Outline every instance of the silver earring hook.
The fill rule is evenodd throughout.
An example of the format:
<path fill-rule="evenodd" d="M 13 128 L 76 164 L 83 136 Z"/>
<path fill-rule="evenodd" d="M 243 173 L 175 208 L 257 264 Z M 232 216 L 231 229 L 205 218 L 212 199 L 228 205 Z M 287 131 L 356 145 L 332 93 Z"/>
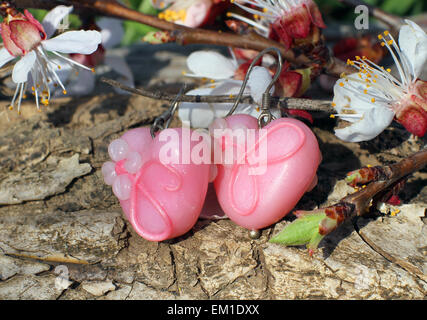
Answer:
<path fill-rule="evenodd" d="M 162 130 L 168 128 L 173 117 L 178 107 L 179 103 L 179 99 L 182 95 L 184 90 L 187 86 L 184 84 L 175 98 L 172 102 L 171 105 L 168 110 L 167 110 L 160 115 L 161 116 L 156 117 L 150 129 L 150 133 L 153 139 L 155 138 L 155 133 L 160 130 Z"/>
<path fill-rule="evenodd" d="M 278 64 L 275 75 L 273 76 L 272 80 L 267 87 L 262 97 L 261 113 L 258 119 L 258 124 L 260 128 L 264 126 L 274 119 L 274 117 L 271 113 L 269 108 L 270 106 L 270 91 L 276 81 L 279 77 L 282 70 L 282 57 L 279 49 L 275 47 L 271 47 L 263 50 L 257 55 L 251 63 L 248 69 L 244 79 L 238 95 L 235 101 L 233 106 L 226 116 L 232 115 L 235 111 L 240 101 L 247 83 L 251 71 L 258 60 L 265 54 L 269 52 L 274 52 L 277 54 L 277 58 Z"/>

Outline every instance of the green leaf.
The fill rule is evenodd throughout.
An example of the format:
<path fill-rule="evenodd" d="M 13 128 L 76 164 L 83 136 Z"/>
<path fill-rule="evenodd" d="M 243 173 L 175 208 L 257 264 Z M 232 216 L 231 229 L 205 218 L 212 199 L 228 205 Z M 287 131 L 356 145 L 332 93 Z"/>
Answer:
<path fill-rule="evenodd" d="M 158 15 L 156 14 L 160 11 L 158 10 L 152 6 L 151 0 L 142 0 L 138 8 L 138 11 L 149 15 Z"/>
<path fill-rule="evenodd" d="M 149 32 L 157 31 L 158 29 L 154 28 L 150 26 L 131 21 L 124 21 L 125 33 L 125 34 L 122 40 L 122 45 L 127 45 L 140 41 L 143 36 Z"/>
<path fill-rule="evenodd" d="M 146 35 L 147 33 L 152 32 L 159 31 L 156 28 L 136 22 L 132 21 L 124 21 L 125 34 L 122 40 L 122 45 L 129 45 L 133 43 L 141 41 L 142 37 Z M 156 15 L 159 11 L 153 7 L 150 0 L 143 0 L 141 1 L 133 1 L 132 6 L 138 4 L 134 9 L 145 14 L 152 15 Z"/>
<path fill-rule="evenodd" d="M 322 220 L 326 218 L 326 214 L 322 211 L 323 212 L 319 212 L 309 213 L 304 215 L 300 217 L 284 228 L 283 230 L 270 240 L 270 242 L 283 244 L 287 246 L 296 245 L 302 245 L 310 243 L 314 239 L 318 237 L 319 233 L 319 225 Z"/>

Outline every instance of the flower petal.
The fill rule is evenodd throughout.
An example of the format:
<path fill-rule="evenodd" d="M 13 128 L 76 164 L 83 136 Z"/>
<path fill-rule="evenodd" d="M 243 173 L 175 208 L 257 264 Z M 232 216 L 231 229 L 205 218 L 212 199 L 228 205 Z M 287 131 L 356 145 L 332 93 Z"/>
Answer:
<path fill-rule="evenodd" d="M 56 51 L 64 53 L 73 53 L 90 54 L 94 52 L 98 47 L 102 40 L 101 33 L 97 31 L 92 30 L 86 31 L 81 30 L 79 31 L 69 31 L 62 34 L 58 36 L 48 40 L 42 41 L 42 44 L 45 49 L 49 51 Z"/>
<path fill-rule="evenodd" d="M 358 142 L 370 140 L 374 138 L 380 134 L 385 128 L 389 126 L 392 121 L 394 117 L 394 113 L 388 108 L 379 105 L 374 108 L 372 108 L 368 111 L 364 113 L 363 117 L 358 121 L 353 123 L 349 126 L 341 129 L 336 129 L 335 133 L 337 137 L 345 141 L 352 142 Z"/>
<path fill-rule="evenodd" d="M 235 97 L 237 96 L 241 88 L 243 81 L 239 80 L 227 80 L 217 84 L 215 88 L 212 90 L 211 95 L 232 95 Z M 234 103 L 211 103 L 216 118 L 224 117 L 228 114 L 232 107 Z M 249 115 L 257 114 L 256 107 L 248 104 L 244 104 L 240 103 L 233 114 L 251 114 Z M 248 94 L 250 89 L 247 86 L 244 91 L 244 94 Z"/>
<path fill-rule="evenodd" d="M 1 67 L 7 63 L 15 58 L 14 56 L 10 54 L 6 48 L 2 48 L 1 50 L 0 48 L 0 67 Z"/>
<path fill-rule="evenodd" d="M 201 0 L 196 2 L 187 9 L 184 21 L 183 21 L 186 26 L 194 28 L 199 27 L 204 21 L 212 5 L 212 1 L 210 0 Z"/>
<path fill-rule="evenodd" d="M 230 95 L 237 96 L 241 88 L 243 81 L 237 80 L 227 80 L 217 84 L 217 86 L 212 90 L 211 95 Z M 233 114 L 247 114 L 257 118 L 260 114 L 260 110 L 258 105 L 254 104 L 246 104 L 240 103 Z M 231 109 L 234 103 L 213 103 L 212 106 L 214 110 L 216 118 L 221 117 L 225 117 Z M 278 118 L 282 116 L 278 107 L 270 110 L 274 117 Z M 245 89 L 243 94 L 246 95 L 251 94 L 251 88 L 247 85 Z"/>
<path fill-rule="evenodd" d="M 409 20 L 404 20 L 407 24 L 401 27 L 399 35 L 399 46 L 404 56 L 413 68 L 414 80 L 420 76 L 427 61 L 427 36 L 425 32 L 418 25 L 413 22 Z"/>
<path fill-rule="evenodd" d="M 255 66 L 252 70 L 249 76 L 247 84 L 250 88 L 250 94 L 254 100 L 257 104 L 261 105 L 262 101 L 262 95 L 266 90 L 268 86 L 272 81 L 272 77 L 267 69 L 263 67 Z M 274 91 L 274 85 L 270 91 L 271 95 Z"/>
<path fill-rule="evenodd" d="M 121 77 L 117 80 L 121 83 L 127 86 L 134 88 L 134 79 L 133 74 L 126 61 L 123 57 L 110 55 L 107 54 L 104 60 L 105 64 L 110 66 L 114 71 L 121 75 Z M 118 88 L 114 87 L 114 89 L 117 93 L 124 94 L 129 94 L 129 92 L 123 90 Z"/>
<path fill-rule="evenodd" d="M 28 74 L 33 67 L 35 63 L 36 59 L 36 55 L 34 51 L 30 51 L 30 52 L 23 56 L 15 65 L 13 69 L 12 75 L 12 79 L 15 83 L 19 83 L 26 82 L 28 78 Z"/>
<path fill-rule="evenodd" d="M 213 110 L 209 104 L 205 103 L 196 103 L 182 102 L 179 106 L 178 111 L 178 115 L 183 124 L 188 124 L 192 127 L 197 128 L 207 128 L 214 119 L 215 115 Z M 207 95 L 211 94 L 212 88 L 197 88 L 187 92 L 186 95 Z"/>
<path fill-rule="evenodd" d="M 53 35 L 63 19 L 72 12 L 73 8 L 73 6 L 69 6 L 59 5 L 54 8 L 47 13 L 42 22 L 47 38 L 49 38 Z"/>
<path fill-rule="evenodd" d="M 373 104 L 369 99 L 373 96 L 382 97 L 385 95 L 373 86 L 368 88 L 362 83 L 356 82 L 358 79 L 357 74 L 348 75 L 348 79 L 354 87 L 353 90 L 349 90 L 345 87 L 340 86 L 341 80 L 337 81 L 334 87 L 334 96 L 333 101 L 335 104 L 335 108 L 340 114 L 340 119 L 350 122 L 355 122 L 359 121 L 363 114 L 378 106 L 387 107 L 386 103 L 376 101 Z M 344 116 L 349 113 L 348 117 Z M 355 117 L 358 113 L 359 117 Z"/>
<path fill-rule="evenodd" d="M 117 19 L 111 18 L 102 18 L 96 23 L 101 29 L 102 40 L 102 44 L 106 50 L 107 49 L 112 48 L 121 43 L 124 33 L 124 29 L 121 21 Z"/>
<path fill-rule="evenodd" d="M 189 69 L 193 72 L 195 76 L 208 78 L 217 80 L 224 79 L 232 78 L 237 68 L 237 66 L 233 59 L 226 58 L 226 57 L 214 51 L 196 51 L 191 54 L 187 59 L 187 65 Z"/>

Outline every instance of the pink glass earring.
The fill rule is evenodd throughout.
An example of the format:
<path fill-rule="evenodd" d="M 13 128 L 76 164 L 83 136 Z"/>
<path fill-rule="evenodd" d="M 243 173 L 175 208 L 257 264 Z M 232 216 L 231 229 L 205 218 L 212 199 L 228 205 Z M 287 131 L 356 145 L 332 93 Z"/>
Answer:
<path fill-rule="evenodd" d="M 311 190 L 317 182 L 316 170 L 321 160 L 321 156 L 316 137 L 308 127 L 301 121 L 289 118 L 274 119 L 269 110 L 269 93 L 276 76 L 263 95 L 262 112 L 258 119 L 248 115 L 231 115 L 239 101 L 244 89 L 245 80 L 235 104 L 225 119 L 216 119 L 210 128 L 211 133 L 222 152 L 222 164 L 218 165 L 218 173 L 214 183 L 218 200 L 222 208 L 229 218 L 237 224 L 250 230 L 257 230 L 268 226 L 278 221 L 291 211 L 305 192 Z M 279 70 L 276 75 L 280 74 L 281 63 L 280 52 L 273 47 L 260 52 L 259 56 L 270 50 L 276 51 L 279 58 Z M 226 163 L 227 157 L 224 153 L 231 150 L 234 156 L 232 163 Z M 252 67 L 247 72 L 246 79 Z M 256 63 L 257 57 L 252 63 Z"/>
<path fill-rule="evenodd" d="M 184 153 L 191 153 L 196 145 L 210 151 L 210 145 L 205 146 L 206 141 L 196 142 L 189 138 L 194 130 L 183 128 L 167 128 L 178 104 L 177 99 L 168 111 L 157 119 L 151 128 L 138 128 L 127 131 L 122 137 L 111 142 L 108 149 L 112 161 L 104 163 L 102 167 L 105 182 L 112 186 L 113 192 L 119 200 L 126 217 L 136 232 L 145 239 L 152 241 L 160 241 L 177 237 L 186 233 L 194 226 L 200 214 L 204 201 L 212 172 L 210 163 L 194 164 L 190 158 L 185 161 Z M 165 163 L 164 157 L 169 156 L 175 156 L 175 162 L 169 159 L 169 163 Z M 183 147 L 188 143 L 187 150 Z M 171 137 L 167 141 L 164 137 Z"/>

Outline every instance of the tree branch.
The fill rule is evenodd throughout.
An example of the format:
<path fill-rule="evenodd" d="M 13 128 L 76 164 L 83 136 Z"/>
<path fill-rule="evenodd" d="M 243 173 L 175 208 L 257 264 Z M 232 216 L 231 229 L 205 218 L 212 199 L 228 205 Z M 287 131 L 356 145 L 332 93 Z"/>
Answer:
<path fill-rule="evenodd" d="M 90 10 L 92 14 L 94 13 L 133 21 L 152 26 L 159 29 L 169 31 L 176 42 L 183 45 L 195 43 L 221 45 L 260 51 L 270 47 L 275 47 L 279 49 L 284 59 L 292 63 L 297 67 L 317 65 L 324 66 L 326 72 L 332 75 L 338 76 L 344 72 L 350 74 L 357 71 L 334 57 L 330 56 L 327 50 L 322 51 L 323 57 L 318 61 L 313 60 L 314 58 L 292 50 L 287 50 L 282 44 L 262 36 L 253 32 L 245 35 L 240 35 L 228 32 L 220 32 L 196 28 L 190 28 L 163 20 L 156 17 L 144 14 L 126 7 L 113 0 L 63 0 L 59 1 L 37 0 L 16 0 L 15 2 L 18 7 L 31 8 L 38 8 L 49 9 L 55 7 L 58 3 L 73 5 L 77 11 L 82 10 Z"/>
<path fill-rule="evenodd" d="M 382 196 L 386 193 L 398 183 L 413 173 L 424 168 L 427 164 L 427 148 L 395 164 L 388 166 L 367 167 L 351 172 L 347 175 L 346 182 L 353 186 L 358 185 L 363 185 L 362 189 L 341 199 L 338 203 L 328 207 L 309 211 L 296 211 L 295 214 L 298 218 L 289 225 L 273 238 L 269 241 L 288 245 L 298 245 L 307 244 L 310 256 L 323 238 L 341 225 L 345 221 L 357 216 L 362 216 L 366 214 L 374 203 L 380 199 L 384 200 Z"/>
<path fill-rule="evenodd" d="M 284 98 L 272 97 L 270 101 L 272 104 L 270 107 L 278 106 L 285 109 L 294 109 L 310 111 L 319 111 L 331 113 L 334 111 L 330 101 L 317 100 L 297 98 Z M 157 91 L 152 91 L 142 88 L 137 89 L 129 87 L 111 79 L 101 78 L 102 81 L 110 85 L 135 94 L 158 100 L 174 101 L 176 99 L 176 95 Z M 234 103 L 236 99 L 234 96 L 226 95 L 208 95 L 204 96 L 198 95 L 194 96 L 192 95 L 183 95 L 179 97 L 181 102 L 206 103 Z M 249 104 L 254 103 L 251 96 L 242 96 L 240 102 Z"/>

